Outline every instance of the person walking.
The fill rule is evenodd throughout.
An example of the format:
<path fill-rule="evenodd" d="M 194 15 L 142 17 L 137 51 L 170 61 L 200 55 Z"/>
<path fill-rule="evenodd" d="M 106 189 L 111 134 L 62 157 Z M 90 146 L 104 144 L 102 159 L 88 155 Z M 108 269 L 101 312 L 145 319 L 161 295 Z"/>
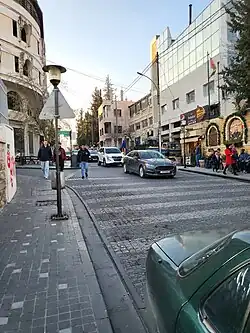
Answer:
<path fill-rule="evenodd" d="M 79 151 L 78 153 L 77 160 L 80 165 L 81 169 L 81 171 L 82 179 L 86 178 L 84 177 L 88 178 L 88 165 L 90 154 L 86 146 L 81 146 Z"/>
<path fill-rule="evenodd" d="M 225 152 L 226 160 L 226 164 L 223 171 L 223 174 L 226 175 L 226 172 L 229 166 L 233 167 L 232 168 L 233 174 L 236 175 L 237 175 L 236 170 L 236 161 L 233 157 L 233 153 L 231 147 L 231 145 L 227 144 L 226 147 Z"/>
<path fill-rule="evenodd" d="M 66 159 L 66 154 L 64 149 L 61 145 L 61 143 L 59 143 L 59 164 L 60 172 L 63 172 L 64 170 L 64 162 Z M 56 162 L 56 149 L 54 149 L 53 158 L 54 162 Z"/>
<path fill-rule="evenodd" d="M 52 158 L 52 152 L 50 146 L 49 146 L 47 141 L 43 141 L 38 153 L 38 160 L 40 160 L 42 172 L 45 179 L 48 179 L 49 177 L 49 163 Z"/>
<path fill-rule="evenodd" d="M 201 159 L 201 147 L 199 142 L 198 142 L 195 149 L 196 166 L 196 167 L 200 167 L 200 163 L 199 162 Z"/>

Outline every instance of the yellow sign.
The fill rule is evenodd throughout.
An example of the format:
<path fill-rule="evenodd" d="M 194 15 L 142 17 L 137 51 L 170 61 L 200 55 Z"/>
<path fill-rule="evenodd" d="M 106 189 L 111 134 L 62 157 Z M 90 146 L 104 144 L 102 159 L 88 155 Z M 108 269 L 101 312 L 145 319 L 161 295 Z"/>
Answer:
<path fill-rule="evenodd" d="M 206 113 L 204 108 L 203 107 L 199 107 L 199 105 L 196 110 L 196 115 L 197 121 L 199 121 L 205 116 L 205 112 Z"/>
<path fill-rule="evenodd" d="M 150 53 L 151 51 L 150 58 L 151 62 L 154 62 L 156 60 L 157 50 L 157 42 L 158 36 L 155 36 L 151 43 L 150 48 Z"/>
<path fill-rule="evenodd" d="M 98 109 L 98 116 L 101 117 L 103 113 L 103 105 L 101 105 Z"/>

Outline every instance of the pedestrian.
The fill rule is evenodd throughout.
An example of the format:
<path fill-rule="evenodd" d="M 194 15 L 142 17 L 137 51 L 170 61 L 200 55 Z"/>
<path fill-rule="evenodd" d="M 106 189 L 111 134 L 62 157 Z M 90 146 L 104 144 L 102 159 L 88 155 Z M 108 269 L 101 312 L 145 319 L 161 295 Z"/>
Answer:
<path fill-rule="evenodd" d="M 236 161 L 233 157 L 232 146 L 228 144 L 226 145 L 225 154 L 226 158 L 226 162 L 223 172 L 224 175 L 226 175 L 227 168 L 228 169 L 231 165 L 233 173 L 235 175 L 237 175 L 236 170 Z"/>
<path fill-rule="evenodd" d="M 59 143 L 59 164 L 60 172 L 63 172 L 64 170 L 64 162 L 66 159 L 66 154 L 64 149 L 61 145 L 61 143 Z M 56 149 L 54 149 L 53 158 L 54 162 L 56 162 Z"/>
<path fill-rule="evenodd" d="M 196 163 L 196 167 L 200 167 L 200 162 L 199 162 L 201 159 L 201 147 L 199 142 L 198 142 L 195 149 L 195 155 Z"/>
<path fill-rule="evenodd" d="M 47 141 L 43 141 L 39 150 L 38 155 L 38 160 L 40 160 L 42 172 L 45 179 L 48 179 L 49 177 L 49 163 L 52 158 L 52 152 L 50 146 L 49 146 Z"/>
<path fill-rule="evenodd" d="M 221 163 L 221 158 L 220 149 L 218 149 L 213 153 L 212 158 L 213 171 L 219 172 L 217 171 L 219 170 Z"/>
<path fill-rule="evenodd" d="M 240 171 L 246 173 L 247 170 L 246 169 L 247 159 L 248 161 L 249 156 L 247 152 L 246 153 L 245 149 L 241 149 L 241 152 L 239 156 L 239 165 Z"/>
<path fill-rule="evenodd" d="M 79 151 L 78 153 L 77 160 L 80 165 L 81 169 L 81 171 L 82 179 L 86 178 L 84 177 L 88 178 L 88 165 L 90 154 L 86 146 L 81 146 Z"/>

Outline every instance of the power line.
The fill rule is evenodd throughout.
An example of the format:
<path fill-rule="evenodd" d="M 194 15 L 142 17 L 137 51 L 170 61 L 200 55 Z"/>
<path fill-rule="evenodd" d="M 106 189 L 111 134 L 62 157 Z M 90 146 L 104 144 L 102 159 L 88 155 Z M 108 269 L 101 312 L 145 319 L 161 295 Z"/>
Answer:
<path fill-rule="evenodd" d="M 80 75 L 96 80 L 96 81 L 105 82 L 106 80 L 105 78 L 101 78 L 90 74 L 85 73 L 75 69 L 67 67 L 64 67 L 69 71 L 74 72 Z M 4 50 L 2 44 L 0 47 L 0 52 L 1 52 L 15 56 L 17 55 L 13 53 L 4 46 Z M 125 86 L 124 84 L 114 83 L 113 85 L 117 87 L 121 87 Z M 133 89 L 129 89 L 131 90 L 138 93 L 142 93 L 144 94 L 145 92 L 139 90 Z M 40 57 L 32 53 L 28 52 L 31 55 L 35 58 L 37 59 Z M 47 61 L 50 63 L 54 64 L 58 64 L 57 63 L 48 59 Z"/>

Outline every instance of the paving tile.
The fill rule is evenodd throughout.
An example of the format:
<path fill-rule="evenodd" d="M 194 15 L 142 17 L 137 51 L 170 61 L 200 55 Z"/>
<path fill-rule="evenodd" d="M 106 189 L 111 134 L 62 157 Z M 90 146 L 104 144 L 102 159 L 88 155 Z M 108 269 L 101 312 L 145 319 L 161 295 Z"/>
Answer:
<path fill-rule="evenodd" d="M 16 263 L 11 263 L 7 265 L 6 268 L 13 267 L 17 266 L 16 265 Z"/>
<path fill-rule="evenodd" d="M 11 309 L 18 309 L 23 308 L 23 306 L 24 302 L 22 300 L 21 302 L 17 302 L 13 303 Z"/>
<path fill-rule="evenodd" d="M 27 250 L 22 250 L 21 249 L 20 254 L 27 254 Z"/>
<path fill-rule="evenodd" d="M 65 329 L 59 330 L 59 333 L 72 333 L 72 328 L 70 327 Z"/>
<path fill-rule="evenodd" d="M 26 234 L 26 237 L 30 238 L 31 236 L 32 238 L 32 234 Z"/>
<path fill-rule="evenodd" d="M 24 246 L 29 246 L 31 244 L 28 242 L 26 243 L 21 244 Z"/>
<path fill-rule="evenodd" d="M 10 240 L 11 243 L 16 243 L 18 241 L 15 239 Z"/>
<path fill-rule="evenodd" d="M 43 273 L 39 274 L 39 278 L 48 278 L 49 275 L 47 271 L 46 273 Z"/>
<path fill-rule="evenodd" d="M 65 250 L 65 248 L 58 248 L 57 251 L 60 252 L 64 252 Z"/>
<path fill-rule="evenodd" d="M 50 260 L 48 259 L 44 259 L 40 262 L 43 263 L 49 263 Z"/>
<path fill-rule="evenodd" d="M 59 284 L 58 287 L 59 290 L 64 290 L 68 288 L 68 285 L 66 284 Z"/>
<path fill-rule="evenodd" d="M 57 243 L 59 241 L 55 240 L 51 240 L 51 243 Z"/>
<path fill-rule="evenodd" d="M 0 317 L 0 325 L 6 325 L 8 322 L 8 317 Z"/>

